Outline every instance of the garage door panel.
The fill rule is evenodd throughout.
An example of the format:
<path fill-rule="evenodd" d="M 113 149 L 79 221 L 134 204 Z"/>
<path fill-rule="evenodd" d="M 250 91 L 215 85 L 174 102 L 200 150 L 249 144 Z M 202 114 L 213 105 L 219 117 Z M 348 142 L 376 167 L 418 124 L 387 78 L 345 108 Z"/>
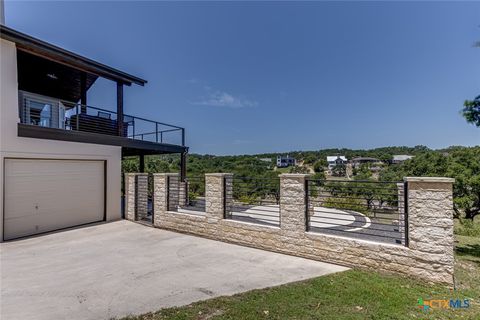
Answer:
<path fill-rule="evenodd" d="M 103 220 L 104 216 L 104 161 L 63 160 L 9 159 L 5 159 L 5 195 L 4 236 L 5 240 Z"/>

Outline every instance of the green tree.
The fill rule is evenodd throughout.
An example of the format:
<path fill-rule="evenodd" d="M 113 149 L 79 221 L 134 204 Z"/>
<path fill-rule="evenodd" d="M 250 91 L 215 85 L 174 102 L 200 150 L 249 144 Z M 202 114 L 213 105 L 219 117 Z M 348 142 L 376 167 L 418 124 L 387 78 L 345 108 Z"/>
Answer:
<path fill-rule="evenodd" d="M 464 102 L 464 106 L 462 110 L 462 114 L 468 123 L 474 124 L 475 126 L 480 127 L 480 95 L 473 100 L 467 100 Z"/>
<path fill-rule="evenodd" d="M 473 220 L 475 216 L 480 215 L 480 147 L 467 148 L 465 147 L 453 147 L 440 152 L 436 151 L 431 151 L 421 154 L 410 160 L 406 161 L 402 164 L 397 166 L 390 166 L 380 174 L 380 180 L 385 181 L 401 180 L 404 176 L 442 176 L 454 178 L 455 180 L 453 191 L 454 209 L 456 218 L 464 218 Z"/>
<path fill-rule="evenodd" d="M 294 166 L 290 168 L 289 173 L 296 173 L 307 174 L 309 173 L 309 169 L 307 167 L 301 166 Z"/>
<path fill-rule="evenodd" d="M 328 166 L 328 161 L 327 163 L 326 159 L 322 159 L 318 160 L 314 163 L 313 168 L 316 173 L 321 172 L 323 172 L 326 167 Z"/>
<path fill-rule="evenodd" d="M 332 170 L 332 175 L 335 176 L 340 177 L 344 177 L 346 174 L 346 165 L 344 164 L 338 164 L 334 166 Z"/>

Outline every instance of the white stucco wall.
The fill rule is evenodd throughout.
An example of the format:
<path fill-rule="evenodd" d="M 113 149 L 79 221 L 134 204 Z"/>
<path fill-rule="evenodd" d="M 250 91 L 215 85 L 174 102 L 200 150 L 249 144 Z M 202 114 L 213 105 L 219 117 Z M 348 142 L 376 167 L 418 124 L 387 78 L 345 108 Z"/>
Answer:
<path fill-rule="evenodd" d="M 91 159 L 107 161 L 107 191 L 106 195 L 107 221 L 121 219 L 121 147 L 113 146 L 30 138 L 17 137 L 17 125 L 19 121 L 16 48 L 14 43 L 1 39 L 0 54 L 0 169 L 0 242 L 3 238 L 3 218 L 4 158 L 8 157 L 29 158 L 74 159 Z"/>

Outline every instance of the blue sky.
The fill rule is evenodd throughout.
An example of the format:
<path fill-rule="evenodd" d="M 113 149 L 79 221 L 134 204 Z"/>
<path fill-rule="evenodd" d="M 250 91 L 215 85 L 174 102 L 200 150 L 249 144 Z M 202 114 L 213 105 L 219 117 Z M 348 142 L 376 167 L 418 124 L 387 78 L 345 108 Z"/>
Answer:
<path fill-rule="evenodd" d="M 473 48 L 473 43 L 480 38 L 480 3 L 387 2 L 229 3 L 103 2 L 18 2 L 6 1 L 6 24 L 16 29 L 148 80 L 146 87 L 129 86 L 125 92 L 126 113 L 183 126 L 187 129 L 187 142 L 194 153 L 233 154 L 311 150 L 333 147 L 364 148 L 399 145 L 426 145 L 434 149 L 451 145 L 480 145 L 480 130 L 466 123 L 459 113 L 464 100 L 480 94 L 480 48 Z M 114 110 L 115 88 L 111 81 L 98 81 L 89 94 L 89 104 Z"/>

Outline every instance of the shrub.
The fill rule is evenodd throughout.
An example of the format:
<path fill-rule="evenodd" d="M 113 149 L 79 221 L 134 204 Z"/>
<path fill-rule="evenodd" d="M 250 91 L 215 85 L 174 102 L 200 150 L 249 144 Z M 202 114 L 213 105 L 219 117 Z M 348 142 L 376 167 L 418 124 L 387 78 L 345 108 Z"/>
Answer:
<path fill-rule="evenodd" d="M 454 233 L 458 235 L 476 237 L 480 237 L 480 220 L 478 219 L 473 219 L 475 220 L 460 218 L 462 219 L 458 219 L 458 223 L 455 224 Z"/>

